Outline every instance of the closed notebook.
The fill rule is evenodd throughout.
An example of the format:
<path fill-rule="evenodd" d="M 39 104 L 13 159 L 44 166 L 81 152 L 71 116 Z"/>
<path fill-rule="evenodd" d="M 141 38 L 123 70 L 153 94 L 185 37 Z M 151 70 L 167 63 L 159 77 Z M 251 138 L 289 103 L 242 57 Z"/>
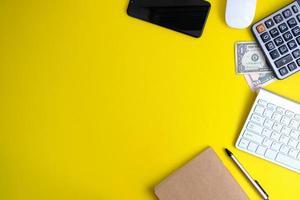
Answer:
<path fill-rule="evenodd" d="M 168 177 L 158 185 L 154 189 L 156 196 L 161 200 L 250 200 L 245 193 L 230 173 L 226 168 L 211 147 L 207 149 L 193 159 L 184 166 L 178 170 Z"/>

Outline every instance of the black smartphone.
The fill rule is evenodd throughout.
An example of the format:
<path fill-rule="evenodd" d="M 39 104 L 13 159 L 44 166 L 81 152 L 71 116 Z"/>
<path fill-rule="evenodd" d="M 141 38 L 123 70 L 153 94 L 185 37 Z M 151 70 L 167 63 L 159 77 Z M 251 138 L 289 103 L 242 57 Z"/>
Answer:
<path fill-rule="evenodd" d="M 128 7 L 127 11 L 128 15 L 151 23 L 171 29 L 194 37 L 199 37 L 201 36 L 211 7 L 210 3 L 202 0 L 131 0 Z"/>

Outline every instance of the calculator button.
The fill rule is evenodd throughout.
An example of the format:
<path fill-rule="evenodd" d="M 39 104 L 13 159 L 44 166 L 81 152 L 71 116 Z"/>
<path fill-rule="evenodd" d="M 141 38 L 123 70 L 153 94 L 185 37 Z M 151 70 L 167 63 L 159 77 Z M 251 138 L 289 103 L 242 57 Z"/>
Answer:
<path fill-rule="evenodd" d="M 297 37 L 296 39 L 299 45 L 300 45 L 300 37 Z"/>
<path fill-rule="evenodd" d="M 294 13 L 298 13 L 298 9 L 297 6 L 293 5 L 295 6 L 292 6 L 292 9 Z"/>
<path fill-rule="evenodd" d="M 279 50 L 282 55 L 288 52 L 288 49 L 286 45 L 281 45 L 283 46 L 279 47 Z"/>
<path fill-rule="evenodd" d="M 279 57 L 280 56 L 278 51 L 276 50 L 272 50 L 274 51 L 270 52 L 270 57 L 271 55 L 272 59 L 275 59 Z M 300 51 L 299 54 L 300 56 Z"/>
<path fill-rule="evenodd" d="M 287 41 L 288 41 L 292 39 L 293 37 L 291 33 L 289 32 L 285 32 L 287 33 L 283 34 L 283 36 L 286 42 Z"/>
<path fill-rule="evenodd" d="M 267 43 L 266 46 L 266 47 L 269 51 L 274 49 L 275 47 L 274 43 L 271 41 Z"/>
<path fill-rule="evenodd" d="M 296 44 L 295 40 L 291 40 L 291 41 L 287 43 L 290 50 L 292 50 L 297 47 L 297 42 Z"/>
<path fill-rule="evenodd" d="M 288 75 L 288 69 L 287 71 L 286 67 L 284 67 L 279 70 L 279 71 L 282 76 L 286 75 L 287 73 Z"/>
<path fill-rule="evenodd" d="M 288 30 L 287 24 L 285 23 L 283 23 L 278 26 L 278 27 L 281 33 L 282 33 Z"/>
<path fill-rule="evenodd" d="M 279 32 L 277 28 L 274 28 L 269 31 L 270 34 L 273 38 L 279 35 Z M 299 31 L 300 33 L 300 28 Z M 297 27 L 296 26 L 296 28 L 297 28 Z"/>
<path fill-rule="evenodd" d="M 297 18 L 300 23 L 300 14 L 299 15 L 298 13 Z"/>
<path fill-rule="evenodd" d="M 282 58 L 276 61 L 275 64 L 277 67 L 278 68 L 282 67 L 282 66 L 287 64 L 291 62 L 292 60 L 293 62 L 293 59 L 291 55 L 287 55 Z"/>
<path fill-rule="evenodd" d="M 271 39 L 269 34 L 267 33 L 269 32 L 266 32 L 262 34 L 261 37 L 264 43 L 265 42 L 266 42 L 270 40 Z"/>
<path fill-rule="evenodd" d="M 300 59 L 296 60 L 296 61 L 299 67 L 300 65 Z"/>
<path fill-rule="evenodd" d="M 266 29 L 264 25 L 265 24 L 259 24 L 256 28 L 259 34 L 260 33 L 261 33 L 265 31 Z"/>
<path fill-rule="evenodd" d="M 265 23 L 266 27 L 269 28 L 273 27 L 274 26 L 274 22 L 271 18 L 265 21 Z"/>
<path fill-rule="evenodd" d="M 300 57 L 300 50 L 298 49 L 292 52 L 294 58 L 296 58 Z"/>
<path fill-rule="evenodd" d="M 299 35 L 300 35 L 300 28 L 298 26 L 294 28 L 293 27 L 292 32 L 295 37 Z"/>
<path fill-rule="evenodd" d="M 274 41 L 277 46 L 279 46 L 283 44 L 284 42 L 282 37 L 280 36 L 276 38 L 275 37 Z"/>
<path fill-rule="evenodd" d="M 288 18 L 292 16 L 292 13 L 290 9 L 285 9 L 287 10 L 283 11 L 283 16 L 286 18 Z"/>
<path fill-rule="evenodd" d="M 287 21 L 287 22 L 290 28 L 292 28 L 296 26 L 297 24 L 297 20 L 296 22 L 295 18 L 292 18 Z"/>
<path fill-rule="evenodd" d="M 287 65 L 287 66 L 290 71 L 293 71 L 297 69 L 297 67 L 295 63 L 293 62 Z"/>
<path fill-rule="evenodd" d="M 274 16 L 273 20 L 274 18 L 274 20 L 277 24 L 283 21 L 283 18 L 281 14 L 276 14 L 278 15 Z M 299 17 L 300 17 L 300 16 L 299 15 Z"/>

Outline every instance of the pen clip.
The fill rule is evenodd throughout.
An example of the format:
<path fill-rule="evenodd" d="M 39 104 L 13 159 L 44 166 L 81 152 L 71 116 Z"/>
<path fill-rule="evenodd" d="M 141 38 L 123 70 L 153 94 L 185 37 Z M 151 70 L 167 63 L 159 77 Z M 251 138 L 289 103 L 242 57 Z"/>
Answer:
<path fill-rule="evenodd" d="M 267 193 L 262 187 L 256 179 L 255 181 L 260 188 L 265 194 L 268 198 L 269 196 Z"/>

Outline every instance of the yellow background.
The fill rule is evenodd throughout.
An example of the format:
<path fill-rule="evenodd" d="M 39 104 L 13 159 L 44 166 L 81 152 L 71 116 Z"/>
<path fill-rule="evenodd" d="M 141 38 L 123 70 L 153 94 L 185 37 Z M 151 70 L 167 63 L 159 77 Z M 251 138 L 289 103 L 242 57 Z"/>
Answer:
<path fill-rule="evenodd" d="M 258 179 L 269 193 L 272 200 L 298 199 L 300 194 L 299 185 L 300 175 L 296 173 L 238 150 L 234 147 L 234 143 L 255 98 L 255 94 L 251 92 L 243 77 L 235 75 L 234 54 L 234 42 L 239 41 L 249 41 L 253 40 L 249 29 L 237 30 L 228 28 L 224 22 L 225 0 L 211 0 L 212 8 L 203 36 L 197 39 L 137 20 L 126 15 L 127 0 L 53 0 L 49 1 L 31 0 L 24 1 L 10 0 L 1 0 L 0 5 L 0 166 L 0 199 L 9 200 L 154 200 L 153 186 L 209 145 L 213 147 L 234 176 L 252 199 L 261 199 L 233 164 L 224 154 L 223 148 L 227 147 L 231 149 L 254 177 Z M 300 102 L 300 73 L 282 81 L 277 81 L 266 88 Z M 256 16 L 257 20 L 287 4 L 290 1 L 258 0 Z"/>

